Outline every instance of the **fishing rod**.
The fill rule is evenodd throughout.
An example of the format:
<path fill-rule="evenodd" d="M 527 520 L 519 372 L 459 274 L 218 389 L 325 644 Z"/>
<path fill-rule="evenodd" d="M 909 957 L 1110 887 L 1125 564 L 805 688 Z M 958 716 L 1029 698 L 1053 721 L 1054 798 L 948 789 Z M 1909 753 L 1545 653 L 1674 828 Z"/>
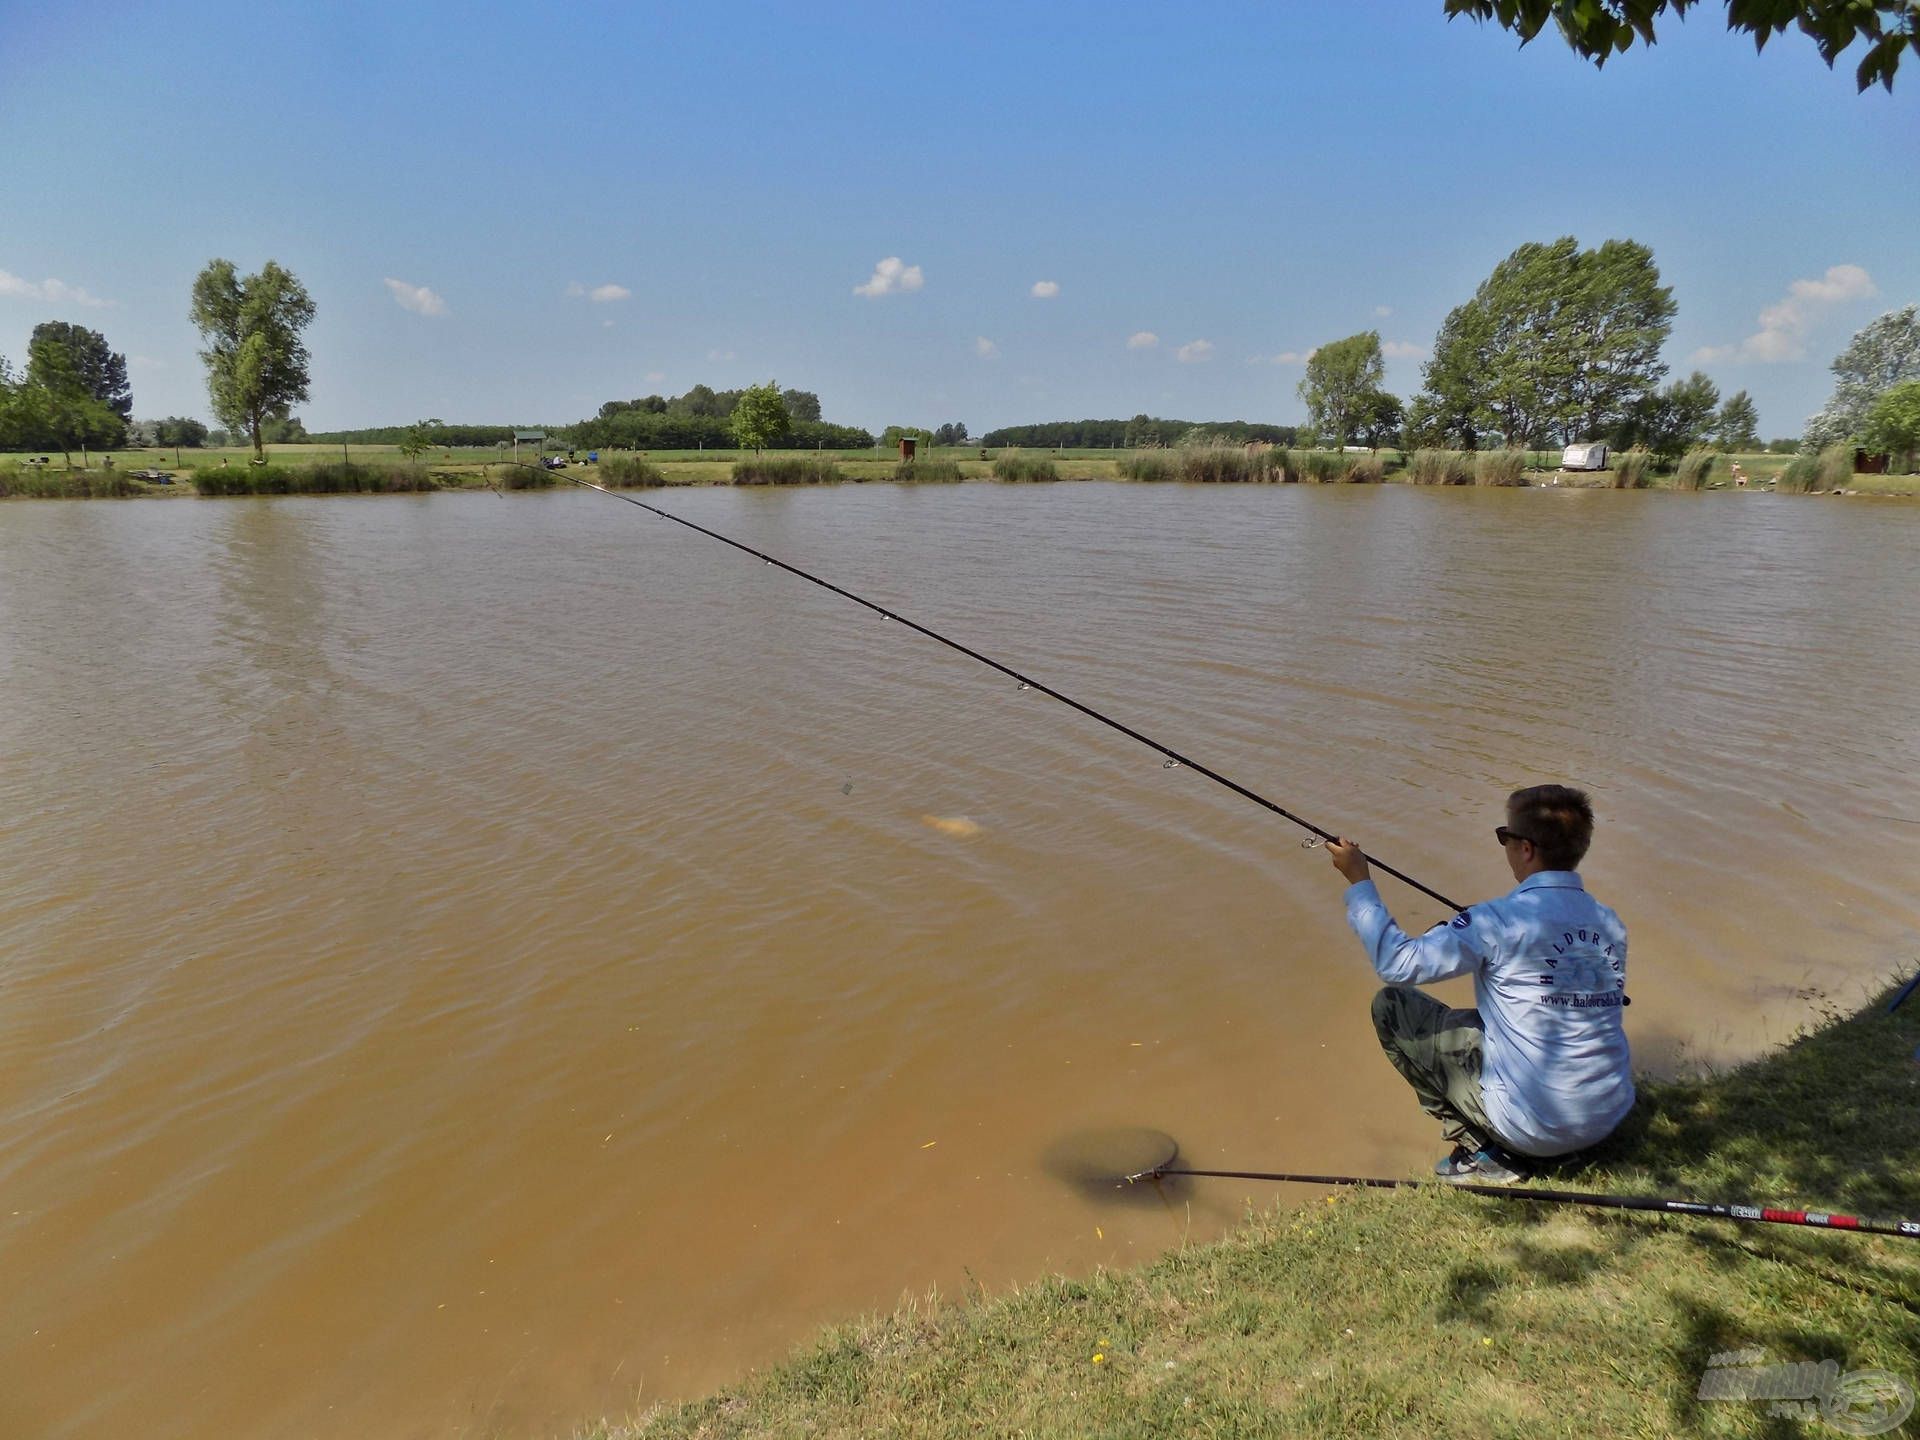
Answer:
<path fill-rule="evenodd" d="M 1499 1199 L 1722 1219 L 1753 1223 L 1772 1223 L 1920 1239 L 1920 1220 L 1870 1218 L 1825 1211 L 1794 1210 L 1659 1197 L 1625 1196 L 1598 1193 L 1458 1183 L 1452 1189 Z M 1416 1188 L 1428 1182 L 1377 1178 L 1179 1168 L 1168 1165 L 1124 1176 L 1126 1183 L 1152 1182 L 1167 1177 L 1227 1178 L 1322 1186 L 1345 1186 L 1382 1189 Z"/>
<path fill-rule="evenodd" d="M 500 462 L 556 474 L 576 485 L 625 502 L 732 547 L 876 613 L 1016 680 L 1021 690 L 1035 690 L 1140 743 L 1164 756 L 1166 769 L 1186 767 L 1310 832 L 1306 848 L 1337 840 L 1337 836 L 1237 782 L 1088 705 L 989 656 L 816 575 L 674 513 L 560 470 L 550 471 L 518 461 Z M 1464 910 L 1461 905 L 1403 872 L 1369 855 L 1368 863 L 1454 911 Z"/>

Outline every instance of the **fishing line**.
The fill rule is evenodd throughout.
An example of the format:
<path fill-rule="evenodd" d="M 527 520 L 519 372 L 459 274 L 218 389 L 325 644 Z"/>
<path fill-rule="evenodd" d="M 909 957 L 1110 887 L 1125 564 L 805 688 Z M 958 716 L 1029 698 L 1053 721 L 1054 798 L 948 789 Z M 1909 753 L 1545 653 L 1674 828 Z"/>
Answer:
<path fill-rule="evenodd" d="M 544 473 L 556 474 L 574 484 L 630 504 L 727 545 L 863 607 L 1016 680 L 1020 690 L 1035 690 L 1130 738 L 1165 757 L 1163 769 L 1188 768 L 1311 833 L 1303 848 L 1313 848 L 1339 837 L 1260 794 L 1098 710 L 983 653 L 814 574 L 672 512 L 559 470 Z M 1368 855 L 1369 864 L 1457 912 L 1464 907 L 1396 868 Z M 538 468 L 524 462 L 506 461 L 529 469 Z"/>

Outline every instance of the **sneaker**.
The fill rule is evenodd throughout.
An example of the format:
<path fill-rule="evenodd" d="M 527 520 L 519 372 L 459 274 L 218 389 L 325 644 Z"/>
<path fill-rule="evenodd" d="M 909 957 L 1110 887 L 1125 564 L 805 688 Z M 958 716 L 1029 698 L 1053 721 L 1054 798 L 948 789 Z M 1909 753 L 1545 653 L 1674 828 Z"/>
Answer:
<path fill-rule="evenodd" d="M 1519 1183 L 1527 1178 L 1518 1161 L 1496 1146 L 1491 1145 L 1478 1150 L 1469 1150 L 1465 1145 L 1457 1145 L 1450 1155 L 1436 1164 L 1435 1175 L 1448 1183 L 1472 1183 L 1504 1186 Z"/>

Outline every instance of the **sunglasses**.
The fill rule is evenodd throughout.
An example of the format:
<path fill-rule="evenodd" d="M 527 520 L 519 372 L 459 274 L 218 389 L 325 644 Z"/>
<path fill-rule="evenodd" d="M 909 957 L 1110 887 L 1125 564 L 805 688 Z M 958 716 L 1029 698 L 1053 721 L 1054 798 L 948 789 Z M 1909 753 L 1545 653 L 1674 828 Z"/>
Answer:
<path fill-rule="evenodd" d="M 1513 831 L 1502 825 L 1495 828 L 1496 839 L 1503 847 L 1515 841 L 1524 841 L 1538 846 L 1538 842 L 1531 837 Z"/>

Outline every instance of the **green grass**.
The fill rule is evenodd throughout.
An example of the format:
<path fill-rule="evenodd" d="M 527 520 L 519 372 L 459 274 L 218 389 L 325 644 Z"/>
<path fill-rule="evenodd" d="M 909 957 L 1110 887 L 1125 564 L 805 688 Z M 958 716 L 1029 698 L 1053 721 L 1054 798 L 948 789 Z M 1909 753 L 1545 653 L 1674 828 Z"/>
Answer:
<path fill-rule="evenodd" d="M 1006 1296 L 942 1304 L 933 1298 L 831 1330 L 783 1364 L 716 1395 L 584 1432 L 603 1440 L 779 1435 L 840 1436 L 1495 1436 L 1795 1436 L 1804 1432 L 1753 1402 L 1698 1400 L 1699 1381 L 1715 1353 L 1754 1346 L 1778 1362 L 1835 1360 L 1841 1371 L 1881 1368 L 1920 1384 L 1920 1241 L 1534 1205 L 1463 1195 L 1435 1185 L 1400 1191 L 1282 1192 L 1220 1243 L 1178 1250 L 1139 1270 L 1046 1279 Z M 1849 1019 L 1832 1018 L 1781 1051 L 1723 1075 L 1644 1086 L 1640 1107 L 1588 1169 L 1547 1179 L 1578 1188 L 1910 1215 L 1920 1208 L 1920 1074 L 1911 1058 L 1920 1036 L 1920 1002 L 1889 1018 L 1878 1004 Z"/>

